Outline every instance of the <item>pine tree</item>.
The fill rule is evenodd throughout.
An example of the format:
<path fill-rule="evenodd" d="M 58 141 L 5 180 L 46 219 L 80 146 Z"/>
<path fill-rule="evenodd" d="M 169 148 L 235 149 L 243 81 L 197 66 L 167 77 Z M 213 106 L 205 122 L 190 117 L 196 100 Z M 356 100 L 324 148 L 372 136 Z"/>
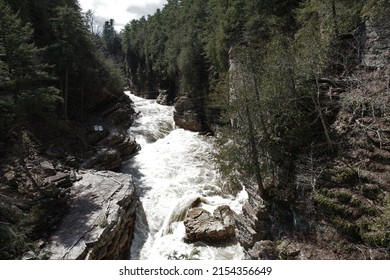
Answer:
<path fill-rule="evenodd" d="M 39 50 L 32 41 L 33 31 L 29 24 L 23 25 L 18 15 L 13 13 L 10 7 L 2 0 L 0 0 L 0 69 L 1 73 L 0 84 L 0 88 L 2 91 L 2 95 L 13 96 L 13 101 L 22 115 L 30 114 L 37 114 L 42 116 L 43 108 L 49 113 L 54 111 L 55 106 L 59 100 L 56 89 L 48 85 L 52 79 L 48 74 L 46 70 L 47 66 L 39 62 Z"/>
<path fill-rule="evenodd" d="M 93 45 L 90 35 L 81 17 L 80 12 L 69 6 L 65 6 L 56 8 L 56 15 L 51 20 L 53 29 L 57 40 L 55 44 L 50 47 L 53 57 L 57 58 L 56 64 L 58 68 L 58 72 L 60 76 L 61 85 L 64 101 L 64 115 L 65 119 L 68 119 L 69 113 L 70 81 L 70 76 L 76 76 L 76 73 L 83 73 L 83 60 L 87 61 L 87 59 L 91 57 Z"/>

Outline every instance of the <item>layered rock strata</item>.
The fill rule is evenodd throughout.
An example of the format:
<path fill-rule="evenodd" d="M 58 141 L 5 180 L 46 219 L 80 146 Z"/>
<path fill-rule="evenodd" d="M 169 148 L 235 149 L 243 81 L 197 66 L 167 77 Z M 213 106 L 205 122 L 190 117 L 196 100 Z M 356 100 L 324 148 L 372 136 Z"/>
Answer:
<path fill-rule="evenodd" d="M 78 259 L 108 259 L 115 260 L 128 258 L 135 219 L 135 213 L 138 201 L 135 195 L 135 189 L 130 175 L 113 173 L 114 172 L 104 171 L 95 172 L 89 171 L 82 175 L 82 179 L 76 183 L 71 189 L 70 205 L 69 209 L 59 224 L 57 229 L 49 240 L 47 245 L 43 250 L 49 253 L 50 259 L 67 259 L 71 260 Z"/>
<path fill-rule="evenodd" d="M 235 236 L 235 224 L 234 213 L 229 206 L 223 205 L 225 206 L 219 206 L 212 214 L 206 210 L 201 208 L 193 208 L 188 211 L 187 216 L 184 222 L 186 233 L 186 240 L 189 242 L 194 242 L 201 241 L 209 243 L 218 243 L 227 241 L 232 240 Z"/>

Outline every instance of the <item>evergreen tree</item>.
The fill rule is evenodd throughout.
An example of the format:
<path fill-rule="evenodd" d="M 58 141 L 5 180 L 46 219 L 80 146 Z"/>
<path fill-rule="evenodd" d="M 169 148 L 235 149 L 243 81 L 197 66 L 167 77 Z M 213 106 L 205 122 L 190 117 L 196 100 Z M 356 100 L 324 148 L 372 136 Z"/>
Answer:
<path fill-rule="evenodd" d="M 123 54 L 121 46 L 121 42 L 119 34 L 116 31 L 114 27 L 115 23 L 113 19 L 108 20 L 110 21 L 106 21 L 103 27 L 102 37 L 107 54 L 113 58 L 119 63 L 122 63 L 122 58 Z"/>
<path fill-rule="evenodd" d="M 53 112 L 58 99 L 57 90 L 49 86 L 51 80 L 46 70 L 47 66 L 39 62 L 39 51 L 32 41 L 32 28 L 27 24 L 23 26 L 19 18 L 3 0 L 0 3 L 0 58 L 2 75 L 0 81 L 0 89 L 2 89 L 2 95 L 12 95 L 15 104 L 19 109 L 19 113 L 24 114 L 37 114 L 42 115 L 43 108 L 47 109 L 47 113 Z"/>
<path fill-rule="evenodd" d="M 82 82 L 83 77 L 86 75 L 86 71 L 94 56 L 94 47 L 91 35 L 83 22 L 80 12 L 69 6 L 55 8 L 56 14 L 51 20 L 54 33 L 57 40 L 50 48 L 50 54 L 57 66 L 57 70 L 60 77 L 60 87 L 62 90 L 64 101 L 64 114 L 66 120 L 69 116 L 69 106 L 70 102 L 73 104 L 79 103 L 75 99 L 81 94 Z M 74 86 L 75 91 L 71 92 L 71 80 L 79 82 L 79 85 Z M 76 112 L 76 107 L 72 109 Z"/>

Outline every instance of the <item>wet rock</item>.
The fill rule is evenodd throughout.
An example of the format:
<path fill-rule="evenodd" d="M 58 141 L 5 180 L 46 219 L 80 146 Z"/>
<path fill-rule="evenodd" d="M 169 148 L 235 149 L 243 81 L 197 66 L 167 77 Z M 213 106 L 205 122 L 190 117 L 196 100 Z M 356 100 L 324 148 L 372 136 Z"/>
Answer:
<path fill-rule="evenodd" d="M 186 233 L 186 241 L 191 242 L 202 241 L 210 243 L 217 243 L 226 241 L 230 240 L 235 237 L 235 227 L 234 212 L 227 206 L 220 206 L 214 211 L 213 215 L 205 209 L 199 208 L 193 208 L 188 211 L 187 216 L 184 222 Z"/>
<path fill-rule="evenodd" d="M 135 189 L 130 175 L 99 171 L 100 172 L 88 172 L 84 174 L 82 179 L 71 188 L 71 194 L 69 210 L 59 224 L 44 250 L 50 253 L 50 259 L 68 259 L 72 260 L 77 259 L 125 259 L 129 257 L 129 251 L 131 243 L 135 219 L 135 213 L 138 201 L 135 195 Z"/>
<path fill-rule="evenodd" d="M 198 112 L 196 105 L 192 99 L 185 95 L 178 98 L 175 103 L 174 120 L 176 125 L 187 130 L 199 132 L 205 130 L 202 124 L 201 117 Z"/>
<path fill-rule="evenodd" d="M 75 157 L 73 156 L 67 156 L 65 159 L 65 163 L 69 166 L 75 168 L 77 168 L 79 164 L 79 163 Z"/>
<path fill-rule="evenodd" d="M 159 95 L 156 100 L 156 101 L 158 104 L 167 106 L 172 105 L 172 101 L 170 101 L 170 99 L 169 92 L 166 90 L 159 90 Z"/>
<path fill-rule="evenodd" d="M 32 251 L 30 251 L 26 252 L 22 257 L 22 260 L 33 260 L 37 259 L 37 255 Z"/>
<path fill-rule="evenodd" d="M 135 139 L 129 136 L 124 132 L 113 132 L 104 139 L 98 143 L 100 144 L 100 145 L 109 147 L 119 151 L 121 155 L 121 157 L 124 157 L 129 156 L 134 154 L 138 151 L 139 147 L 140 146 L 136 143 Z"/>
<path fill-rule="evenodd" d="M 87 135 L 86 136 L 87 142 L 91 145 L 95 145 L 100 141 L 104 139 L 104 138 L 108 136 L 109 132 L 109 131 L 105 129 L 102 131 L 92 131 Z"/>

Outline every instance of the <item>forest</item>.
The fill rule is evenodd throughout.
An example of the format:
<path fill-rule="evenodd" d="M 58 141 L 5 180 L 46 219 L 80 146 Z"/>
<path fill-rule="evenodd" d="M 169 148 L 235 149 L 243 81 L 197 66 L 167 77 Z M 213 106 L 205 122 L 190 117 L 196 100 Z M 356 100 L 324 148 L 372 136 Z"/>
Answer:
<path fill-rule="evenodd" d="M 165 92 L 168 104 L 174 104 L 176 124 L 188 129 L 214 135 L 219 147 L 215 154 L 216 164 L 226 180 L 225 193 L 235 194 L 245 187 L 250 195 L 264 204 L 271 224 L 266 238 L 281 242 L 285 237 L 301 244 L 316 244 L 319 248 L 330 246 L 338 258 L 360 258 L 363 252 L 376 248 L 380 259 L 389 258 L 390 236 L 390 206 L 389 185 L 390 163 L 389 54 L 390 0 L 354 0 L 168 0 L 164 7 L 153 14 L 130 22 L 119 32 L 114 29 L 115 18 L 106 22 L 99 34 L 94 30 L 92 10 L 82 14 L 77 0 L 35 1 L 0 0 L 0 145 L 1 165 L 26 154 L 19 145 L 26 129 L 42 142 L 53 134 L 62 141 L 83 125 L 99 120 L 99 110 L 114 99 L 120 99 L 125 87 L 141 96 Z M 31 240 L 37 239 L 37 229 L 31 230 L 31 220 L 37 215 L 30 208 L 21 223 L 16 215 L 7 215 L 10 209 L 0 189 L 0 258 L 16 258 L 25 250 Z M 367 37 L 372 26 L 381 30 L 383 39 L 372 56 L 367 56 Z M 286 249 L 277 257 L 287 259 L 295 255 Z M 2 178 L 0 184 L 5 194 L 10 181 Z M 186 127 L 181 112 L 194 124 Z M 79 152 L 69 148 L 67 154 L 74 155 Z M 248 251 L 255 244 L 243 243 Z M 18 188 L 23 197 L 29 192 Z M 260 231 L 259 225 L 252 225 L 254 231 Z M 19 232 L 15 240 L 10 231 Z"/>
<path fill-rule="evenodd" d="M 115 118 L 111 118 L 109 125 L 115 127 L 123 121 L 127 130 L 132 120 L 130 102 L 123 93 L 125 81 L 121 68 L 107 52 L 107 43 L 103 37 L 93 33 L 87 14 L 82 13 L 77 0 L 41 1 L 8 1 L 0 0 L 0 160 L 1 164 L 0 231 L 0 259 L 17 258 L 24 252 L 32 248 L 33 241 L 47 235 L 63 213 L 66 205 L 67 196 L 60 187 L 45 178 L 49 175 L 55 175 L 60 170 L 65 171 L 70 168 L 78 168 L 81 160 L 96 152 L 95 143 L 100 139 L 89 139 L 92 124 L 102 124 L 105 120 L 107 106 L 114 105 L 122 100 L 124 104 L 117 107 L 119 111 Z M 69 176 L 65 176 L 64 186 L 71 184 Z M 115 160 L 120 160 L 119 155 L 115 154 Z M 110 32 L 108 26 L 104 33 Z M 131 152 L 123 150 L 122 154 Z M 45 164 L 50 170 L 43 168 Z"/>
<path fill-rule="evenodd" d="M 180 102 L 182 95 L 193 101 L 188 110 L 195 111 L 195 118 L 200 124 L 197 129 L 215 132 L 220 148 L 215 155 L 221 171 L 229 182 L 226 186 L 226 192 L 234 193 L 245 187 L 254 191 L 249 194 L 263 198 L 270 212 L 274 239 L 282 239 L 281 229 L 276 227 L 278 223 L 303 236 L 316 235 L 324 221 L 346 237 L 372 247 L 389 248 L 389 241 L 388 148 L 389 80 L 388 60 L 374 64 L 365 54 L 367 49 L 364 37 L 369 33 L 367 21 L 373 20 L 384 29 L 388 28 L 389 1 L 345 1 L 341 0 L 273 1 L 170 0 L 163 9 L 151 16 L 130 22 L 122 33 L 122 43 L 131 90 L 141 94 L 163 89 L 175 103 L 176 112 L 181 109 Z M 375 59 L 383 56 L 377 51 Z M 390 35 L 384 32 L 384 38 Z"/>

